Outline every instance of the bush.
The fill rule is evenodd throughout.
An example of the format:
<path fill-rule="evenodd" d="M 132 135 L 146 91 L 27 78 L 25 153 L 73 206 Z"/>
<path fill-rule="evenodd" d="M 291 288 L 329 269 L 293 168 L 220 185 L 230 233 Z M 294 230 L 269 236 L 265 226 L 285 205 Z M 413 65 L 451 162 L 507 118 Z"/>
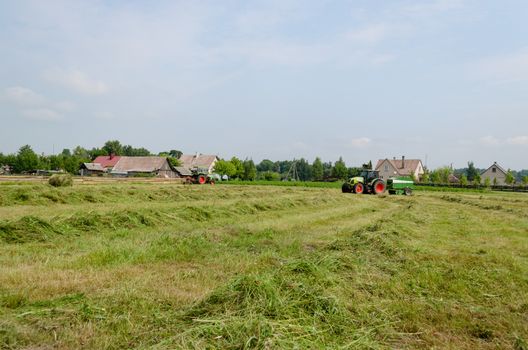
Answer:
<path fill-rule="evenodd" d="M 73 179 L 71 175 L 67 174 L 62 174 L 60 175 L 56 174 L 51 176 L 49 180 L 49 184 L 55 187 L 61 187 L 72 186 L 73 184 Z"/>

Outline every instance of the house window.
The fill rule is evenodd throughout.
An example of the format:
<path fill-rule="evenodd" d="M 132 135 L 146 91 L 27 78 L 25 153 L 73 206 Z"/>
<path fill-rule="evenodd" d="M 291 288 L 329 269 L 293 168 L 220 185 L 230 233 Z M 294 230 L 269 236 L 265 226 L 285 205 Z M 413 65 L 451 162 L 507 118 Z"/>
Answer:
<path fill-rule="evenodd" d="M 385 172 L 388 172 L 389 168 L 388 170 L 388 166 L 389 165 L 385 164 L 384 169 Z"/>
<path fill-rule="evenodd" d="M 492 172 L 495 173 L 496 173 L 496 168 L 492 168 Z"/>

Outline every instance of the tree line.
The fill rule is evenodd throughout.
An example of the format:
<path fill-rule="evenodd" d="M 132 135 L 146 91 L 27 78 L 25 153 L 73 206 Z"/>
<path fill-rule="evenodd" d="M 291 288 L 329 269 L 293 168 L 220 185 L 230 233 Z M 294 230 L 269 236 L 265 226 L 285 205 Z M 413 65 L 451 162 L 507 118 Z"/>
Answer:
<path fill-rule="evenodd" d="M 109 140 L 101 147 L 96 147 L 89 149 L 78 146 L 73 149 L 63 149 L 61 153 L 54 155 L 37 154 L 30 145 L 24 145 L 14 154 L 6 154 L 0 153 L 0 166 L 9 166 L 12 170 L 12 172 L 17 174 L 33 172 L 37 170 L 51 170 L 58 171 L 62 170 L 73 174 L 77 174 L 82 164 L 93 161 L 96 157 L 104 155 L 127 156 L 151 156 L 155 155 L 147 149 L 143 147 L 136 148 L 130 145 L 124 145 L 116 140 Z M 170 150 L 165 152 L 161 152 L 156 155 L 167 157 L 173 166 L 177 166 L 180 164 L 178 159 L 183 153 L 178 150 Z"/>

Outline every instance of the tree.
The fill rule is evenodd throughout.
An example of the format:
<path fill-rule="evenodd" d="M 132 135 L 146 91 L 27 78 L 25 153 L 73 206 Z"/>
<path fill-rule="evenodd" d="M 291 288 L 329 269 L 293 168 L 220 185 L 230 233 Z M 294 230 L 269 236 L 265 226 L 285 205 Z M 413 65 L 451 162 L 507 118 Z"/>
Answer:
<path fill-rule="evenodd" d="M 479 173 L 475 167 L 474 168 L 474 164 L 471 160 L 470 162 L 468 162 L 467 176 L 467 180 L 472 181 L 474 180 L 477 175 L 479 175 Z"/>
<path fill-rule="evenodd" d="M 276 172 L 270 171 L 264 171 L 266 172 L 262 172 L 260 175 L 261 178 L 267 181 L 279 181 L 280 179 L 280 174 Z"/>
<path fill-rule="evenodd" d="M 522 181 L 523 185 L 527 186 L 528 184 L 528 175 L 522 177 Z"/>
<path fill-rule="evenodd" d="M 275 163 L 268 159 L 265 159 L 261 161 L 256 167 L 259 172 L 265 172 L 272 171 L 276 170 L 276 166 Z"/>
<path fill-rule="evenodd" d="M 421 182 L 424 183 L 429 183 L 430 179 L 429 176 L 429 172 L 427 171 L 425 171 L 423 175 L 422 173 L 421 180 Z"/>
<path fill-rule="evenodd" d="M 249 159 L 249 160 L 246 159 L 243 163 L 244 170 L 243 179 L 246 180 L 250 181 L 254 181 L 256 177 L 256 168 L 254 163 L 253 160 Z"/>
<path fill-rule="evenodd" d="M 178 150 L 170 150 L 169 153 L 170 156 L 178 159 L 183 155 L 183 152 L 182 152 Z"/>
<path fill-rule="evenodd" d="M 89 160 L 91 158 L 89 153 L 87 150 L 80 146 L 78 146 L 74 148 L 73 152 L 73 156 L 80 158 L 87 159 Z"/>
<path fill-rule="evenodd" d="M 506 184 L 511 185 L 513 185 L 515 182 L 515 178 L 511 170 L 509 168 L 506 174 L 505 180 Z"/>
<path fill-rule="evenodd" d="M 461 178 L 460 176 L 460 183 L 462 186 L 466 186 L 468 183 L 468 178 L 465 174 L 462 174 Z"/>
<path fill-rule="evenodd" d="M 37 169 L 39 165 L 39 160 L 38 156 L 32 149 L 29 145 L 25 145 L 20 148 L 18 153 L 14 165 L 14 173 L 20 173 L 26 171 L 31 171 Z"/>
<path fill-rule="evenodd" d="M 481 177 L 480 173 L 477 172 L 474 177 L 473 182 L 473 184 L 478 185 L 480 185 L 481 181 Z"/>
<path fill-rule="evenodd" d="M 71 152 L 70 149 L 69 149 L 66 148 L 62 150 L 61 155 L 65 157 L 69 157 L 71 156 Z"/>
<path fill-rule="evenodd" d="M 141 147 L 142 148 L 134 148 L 133 146 L 129 145 L 124 145 L 122 149 L 122 155 L 127 156 L 150 156 L 151 152 L 145 148 Z M 169 157 L 169 153 L 166 153 L 166 156 Z"/>
<path fill-rule="evenodd" d="M 318 157 L 316 157 L 312 165 L 312 176 L 315 181 L 319 181 L 323 180 L 324 171 L 323 166 L 323 164 L 320 158 Z"/>
<path fill-rule="evenodd" d="M 300 180 L 303 181 L 311 181 L 312 179 L 312 168 L 310 164 L 303 158 L 301 158 L 296 164 L 297 172 Z"/>
<path fill-rule="evenodd" d="M 497 178 L 494 178 L 493 181 L 493 185 L 496 186 L 497 186 L 498 180 L 497 182 Z"/>
<path fill-rule="evenodd" d="M 486 177 L 484 182 L 484 186 L 488 188 L 491 186 L 491 182 L 489 177 Z"/>
<path fill-rule="evenodd" d="M 333 166 L 332 176 L 337 179 L 342 179 L 342 180 L 346 179 L 348 174 L 348 170 L 345 163 L 342 158 L 341 156 L 337 162 L 336 160 L 334 167 Z"/>
<path fill-rule="evenodd" d="M 230 178 L 235 176 L 237 172 L 236 166 L 230 161 L 220 160 L 219 160 L 215 163 L 214 172 L 219 174 L 222 175 L 226 175 Z"/>
<path fill-rule="evenodd" d="M 90 158 L 93 160 L 97 157 L 99 156 L 108 155 L 106 151 L 101 148 L 97 148 L 95 147 L 88 151 L 89 157 Z"/>
<path fill-rule="evenodd" d="M 348 169 L 348 177 L 350 178 L 359 176 L 362 170 L 364 169 L 356 167 L 351 167 L 349 168 Z"/>
<path fill-rule="evenodd" d="M 106 153 L 108 155 L 114 155 L 118 156 L 123 155 L 123 147 L 119 141 L 117 140 L 110 140 L 106 142 L 102 148 Z"/>
<path fill-rule="evenodd" d="M 242 161 L 236 157 L 232 157 L 230 161 L 235 167 L 236 168 L 236 172 L 233 176 L 233 177 L 238 178 L 243 178 L 244 174 L 244 166 Z"/>

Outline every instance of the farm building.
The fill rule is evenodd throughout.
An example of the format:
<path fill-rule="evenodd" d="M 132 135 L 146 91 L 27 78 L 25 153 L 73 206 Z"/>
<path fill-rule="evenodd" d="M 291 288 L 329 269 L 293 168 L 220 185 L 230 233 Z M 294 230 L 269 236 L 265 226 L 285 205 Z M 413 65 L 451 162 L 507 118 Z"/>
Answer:
<path fill-rule="evenodd" d="M 103 169 L 107 171 L 111 171 L 113 168 L 122 157 L 120 156 L 111 155 L 107 156 L 99 156 L 94 159 L 92 163 L 96 163 L 101 165 Z"/>
<path fill-rule="evenodd" d="M 127 174 L 128 176 L 141 175 L 153 176 L 167 178 L 176 178 L 180 176 L 174 171 L 166 157 L 145 156 L 143 157 L 120 157 L 119 161 L 112 167 L 112 174 Z"/>
<path fill-rule="evenodd" d="M 380 178 L 385 180 L 390 177 L 399 176 L 410 176 L 419 179 L 424 173 L 424 169 L 421 160 L 417 159 L 405 159 L 405 156 L 400 159 L 393 158 L 392 160 L 386 159 L 380 159 L 377 163 L 375 170 L 379 171 L 380 175 Z"/>
<path fill-rule="evenodd" d="M 98 163 L 83 163 L 80 168 L 79 172 L 81 176 L 85 176 L 100 175 L 104 174 L 106 172 L 102 165 Z"/>
<path fill-rule="evenodd" d="M 215 155 L 207 155 L 198 153 L 194 155 L 182 155 L 179 159 L 183 168 L 189 168 L 187 169 L 198 168 L 207 169 L 207 171 L 210 175 L 212 173 L 215 165 L 219 158 Z"/>
<path fill-rule="evenodd" d="M 491 184 L 502 185 L 506 185 L 506 177 L 507 171 L 505 171 L 502 167 L 497 164 L 497 162 L 494 162 L 488 169 L 481 173 L 481 178 L 483 182 L 487 179 L 489 179 Z"/>

